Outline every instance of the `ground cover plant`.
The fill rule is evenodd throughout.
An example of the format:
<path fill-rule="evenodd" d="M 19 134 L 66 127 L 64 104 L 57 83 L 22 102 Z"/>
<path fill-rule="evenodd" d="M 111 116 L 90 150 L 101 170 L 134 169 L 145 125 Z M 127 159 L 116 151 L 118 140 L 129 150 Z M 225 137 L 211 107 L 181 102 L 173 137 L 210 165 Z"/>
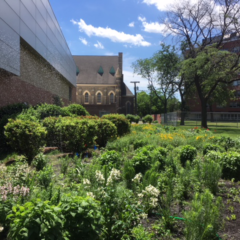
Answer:
<path fill-rule="evenodd" d="M 123 116 L 114 115 L 106 118 L 68 116 L 64 117 L 48 117 L 36 123 L 45 131 L 45 146 L 40 144 L 31 163 L 24 150 L 7 156 L 0 164 L 0 239 L 82 239 L 117 240 L 184 239 L 189 240 L 212 239 L 239 239 L 238 228 L 240 221 L 240 213 L 239 154 L 240 141 L 236 138 L 220 137 L 210 130 L 197 128 L 185 129 L 163 126 L 159 124 L 132 124 Z M 44 147 L 55 146 L 59 145 L 58 151 L 44 154 Z M 23 120 L 11 120 L 10 124 L 22 122 L 29 127 L 30 123 Z M 20 132 L 23 128 L 20 123 L 16 132 L 21 140 Z M 14 131 L 7 130 L 12 134 L 12 142 L 14 137 Z M 109 131 L 99 131 L 109 127 Z"/>

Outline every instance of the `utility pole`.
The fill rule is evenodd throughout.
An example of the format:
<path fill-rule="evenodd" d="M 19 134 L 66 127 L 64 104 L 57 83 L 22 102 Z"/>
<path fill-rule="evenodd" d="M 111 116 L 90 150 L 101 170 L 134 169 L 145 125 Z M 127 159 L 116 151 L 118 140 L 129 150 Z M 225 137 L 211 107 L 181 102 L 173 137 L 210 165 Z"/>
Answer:
<path fill-rule="evenodd" d="M 137 88 L 136 84 L 141 82 L 139 81 L 132 81 L 129 83 L 134 83 L 134 87 L 135 101 L 135 115 L 137 115 L 137 91 L 136 93 L 137 89 Z"/>

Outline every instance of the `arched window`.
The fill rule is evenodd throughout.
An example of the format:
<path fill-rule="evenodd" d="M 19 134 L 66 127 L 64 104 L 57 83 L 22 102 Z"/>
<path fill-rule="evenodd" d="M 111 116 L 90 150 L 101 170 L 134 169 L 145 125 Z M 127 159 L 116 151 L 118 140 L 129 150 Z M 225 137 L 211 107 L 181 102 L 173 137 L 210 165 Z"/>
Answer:
<path fill-rule="evenodd" d="M 102 96 L 100 92 L 97 94 L 97 103 L 101 103 L 102 101 Z"/>
<path fill-rule="evenodd" d="M 85 102 L 84 100 L 85 103 L 89 103 L 89 93 L 87 91 L 85 94 Z"/>
<path fill-rule="evenodd" d="M 114 94 L 112 92 L 110 95 L 110 103 L 114 103 Z"/>

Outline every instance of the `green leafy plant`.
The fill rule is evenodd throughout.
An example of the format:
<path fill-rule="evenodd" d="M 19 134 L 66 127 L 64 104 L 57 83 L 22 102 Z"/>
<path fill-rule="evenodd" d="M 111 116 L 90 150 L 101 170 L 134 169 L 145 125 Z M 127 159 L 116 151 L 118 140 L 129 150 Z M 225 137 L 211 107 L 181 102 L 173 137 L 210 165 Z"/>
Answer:
<path fill-rule="evenodd" d="M 8 143 L 17 152 L 26 156 L 29 163 L 31 163 L 32 160 L 39 152 L 40 147 L 43 147 L 45 143 L 46 129 L 36 122 L 17 120 L 9 120 L 9 122 L 5 127 L 5 135 L 7 139 Z"/>
<path fill-rule="evenodd" d="M 144 123 L 149 123 L 150 125 L 153 121 L 153 117 L 151 115 L 147 115 L 143 117 L 142 120 Z"/>
<path fill-rule="evenodd" d="M 196 148 L 189 145 L 185 145 L 187 146 L 183 146 L 180 152 L 180 160 L 183 166 L 184 166 L 187 160 L 192 161 L 193 161 L 193 160 L 197 154 L 197 150 Z"/>
<path fill-rule="evenodd" d="M 48 167 L 44 167 L 41 171 L 40 170 L 37 176 L 38 181 L 41 186 L 45 188 L 48 188 L 49 187 L 51 182 L 52 182 L 52 178 L 54 173 L 52 167 L 50 166 L 46 166 Z"/>
<path fill-rule="evenodd" d="M 193 200 L 190 205 L 190 210 L 184 213 L 184 217 L 186 218 L 185 225 L 186 226 L 185 230 L 185 234 L 186 240 L 192 240 L 215 239 L 221 225 L 221 218 L 222 200 L 219 196 L 215 201 L 213 196 L 207 188 L 202 194 L 196 193 Z"/>
<path fill-rule="evenodd" d="M 111 141 L 116 139 L 117 137 L 117 129 L 115 125 L 110 121 L 106 119 L 95 119 L 97 120 L 93 120 L 95 124 L 96 128 L 95 134 L 96 138 L 96 144 L 100 147 L 105 147 L 108 141 Z"/>
<path fill-rule="evenodd" d="M 107 151 L 102 154 L 98 159 L 98 161 L 102 164 L 100 165 L 105 165 L 107 166 L 109 170 L 113 168 L 113 167 L 115 168 L 119 168 L 119 167 L 121 163 L 121 157 L 119 153 L 113 150 L 111 151 Z"/>
<path fill-rule="evenodd" d="M 88 112 L 82 105 L 78 104 L 69 104 L 71 105 L 67 105 L 69 106 L 62 108 L 71 114 L 78 116 L 88 116 L 89 114 Z"/>
<path fill-rule="evenodd" d="M 102 116 L 102 119 L 106 119 L 112 122 L 117 128 L 117 132 L 118 136 L 122 136 L 130 132 L 131 125 L 130 124 L 127 118 L 124 118 L 126 117 L 121 115 L 115 114 L 110 114 Z"/>
<path fill-rule="evenodd" d="M 205 155 L 210 151 L 218 151 L 222 152 L 223 151 L 222 147 L 218 146 L 220 145 L 210 144 L 212 143 L 208 143 L 204 145 L 203 148 L 203 155 Z"/>
<path fill-rule="evenodd" d="M 47 164 L 49 162 L 49 158 L 45 155 L 42 153 L 41 153 L 36 156 L 35 157 L 32 162 L 32 164 L 36 169 L 38 171 L 42 170 Z"/>
<path fill-rule="evenodd" d="M 236 181 L 240 180 L 240 153 L 234 152 L 226 152 L 228 153 L 223 153 L 221 158 L 220 163 L 222 167 L 222 177 L 226 179 L 231 180 L 233 177 Z"/>

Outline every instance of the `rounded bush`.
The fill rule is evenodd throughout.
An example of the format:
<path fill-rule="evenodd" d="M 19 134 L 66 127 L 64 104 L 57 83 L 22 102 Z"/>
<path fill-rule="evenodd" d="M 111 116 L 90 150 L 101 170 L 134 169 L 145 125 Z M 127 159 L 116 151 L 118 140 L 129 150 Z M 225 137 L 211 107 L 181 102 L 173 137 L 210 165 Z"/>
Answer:
<path fill-rule="evenodd" d="M 143 117 L 142 120 L 144 123 L 149 123 L 150 125 L 153 121 L 153 117 L 151 115 L 147 115 Z"/>
<path fill-rule="evenodd" d="M 191 146 L 192 145 L 185 145 L 187 146 L 183 146 L 180 152 L 180 160 L 183 166 L 185 166 L 186 161 L 188 161 L 188 160 L 192 162 L 197 154 L 197 150 L 196 148 Z"/>
<path fill-rule="evenodd" d="M 101 155 L 101 156 L 98 160 L 101 164 L 102 165 L 107 165 L 108 168 L 111 169 L 114 167 L 115 168 L 119 168 L 119 167 L 121 163 L 121 157 L 119 153 L 114 150 L 110 150 L 112 151 L 107 151 Z"/>
<path fill-rule="evenodd" d="M 93 120 L 81 119 L 69 117 L 65 117 L 63 118 L 59 118 L 59 119 L 56 123 L 56 132 L 60 134 L 60 140 L 61 144 L 60 149 L 63 149 L 64 151 L 77 152 L 82 152 L 89 147 L 93 146 L 94 142 L 96 138 L 96 130 L 97 132 L 96 126 Z"/>
<path fill-rule="evenodd" d="M 82 105 L 78 104 L 70 104 L 72 105 L 67 105 L 69 106 L 62 108 L 64 109 L 68 112 L 74 115 L 81 116 L 86 116 L 90 114 L 88 112 Z"/>
<path fill-rule="evenodd" d="M 38 123 L 36 122 L 17 120 L 19 119 L 15 120 L 10 119 L 8 124 L 5 127 L 5 135 L 7 139 L 8 143 L 17 152 L 26 156 L 29 164 L 32 160 L 39 152 L 40 147 L 43 147 L 45 143 L 45 137 L 47 133 L 46 129 Z"/>
<path fill-rule="evenodd" d="M 218 151 L 222 152 L 223 151 L 222 147 L 218 146 L 220 145 L 216 145 L 209 143 L 208 143 L 204 145 L 203 148 L 203 155 L 205 155 L 210 151 Z"/>
<path fill-rule="evenodd" d="M 240 180 L 240 153 L 234 152 L 228 152 L 222 154 L 222 159 L 221 157 L 220 163 L 222 167 L 222 177 L 226 179 L 230 180 L 234 178 L 236 182 Z"/>
<path fill-rule="evenodd" d="M 43 119 L 47 117 L 54 116 L 68 116 L 71 114 L 65 108 L 61 108 L 60 106 L 49 104 L 42 104 L 38 106 L 37 106 L 35 110 L 40 119 Z"/>
<path fill-rule="evenodd" d="M 117 128 L 117 132 L 118 136 L 123 136 L 125 134 L 129 133 L 131 128 L 131 124 L 129 122 L 127 118 L 121 115 L 115 114 L 110 114 L 102 116 L 102 119 L 106 119 L 112 122 Z"/>
<path fill-rule="evenodd" d="M 94 121 L 95 125 L 97 129 L 96 130 L 95 134 L 97 138 L 96 137 L 96 142 L 99 147 L 105 147 L 108 141 L 113 140 L 115 140 L 117 137 L 117 129 L 115 125 L 110 121 L 106 119 L 97 119 L 95 120 Z"/>
<path fill-rule="evenodd" d="M 135 115 L 129 114 L 127 114 L 126 117 L 128 119 L 130 123 L 135 122 Z"/>

